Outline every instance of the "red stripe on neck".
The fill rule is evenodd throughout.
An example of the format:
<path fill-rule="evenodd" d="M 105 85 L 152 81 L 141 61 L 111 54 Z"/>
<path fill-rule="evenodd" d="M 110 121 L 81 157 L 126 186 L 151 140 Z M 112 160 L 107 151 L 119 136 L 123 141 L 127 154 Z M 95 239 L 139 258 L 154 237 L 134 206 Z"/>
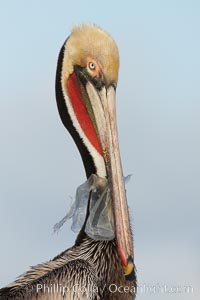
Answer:
<path fill-rule="evenodd" d="M 102 155 L 102 150 L 99 142 L 98 137 L 93 124 L 90 117 L 85 105 L 82 99 L 82 96 L 79 84 L 75 72 L 73 72 L 69 77 L 67 81 L 67 87 L 68 95 L 70 99 L 72 106 L 78 121 L 83 131 L 88 139 L 98 152 Z"/>

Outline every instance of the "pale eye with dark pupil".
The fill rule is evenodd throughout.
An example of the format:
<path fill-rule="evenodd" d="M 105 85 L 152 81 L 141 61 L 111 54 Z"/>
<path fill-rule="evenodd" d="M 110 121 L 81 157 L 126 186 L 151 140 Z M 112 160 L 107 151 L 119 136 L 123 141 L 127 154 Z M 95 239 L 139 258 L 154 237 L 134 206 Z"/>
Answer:
<path fill-rule="evenodd" d="M 89 65 L 89 67 L 91 70 L 95 70 L 95 64 L 92 62 L 90 62 Z"/>

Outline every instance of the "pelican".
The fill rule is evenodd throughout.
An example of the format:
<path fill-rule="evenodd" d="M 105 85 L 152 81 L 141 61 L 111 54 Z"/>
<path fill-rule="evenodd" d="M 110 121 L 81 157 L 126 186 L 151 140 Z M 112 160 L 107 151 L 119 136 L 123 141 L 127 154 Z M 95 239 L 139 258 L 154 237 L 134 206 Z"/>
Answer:
<path fill-rule="evenodd" d="M 74 222 L 80 219 L 77 214 L 81 208 L 77 205 L 82 205 L 82 209 L 85 213 L 81 225 L 80 231 L 73 246 L 46 263 L 38 264 L 22 275 L 15 281 L 0 290 L 0 300 L 21 299 L 39 300 L 72 299 L 89 299 L 93 300 L 102 299 L 108 300 L 115 299 L 120 299 L 124 300 L 135 299 L 136 276 L 133 245 L 126 194 L 120 156 L 117 132 L 115 105 L 115 97 L 118 78 L 119 56 L 117 45 L 111 36 L 103 30 L 95 25 L 81 25 L 75 27 L 61 48 L 58 59 L 56 77 L 56 96 L 58 109 L 62 122 L 71 135 L 80 153 L 85 169 L 87 180 L 77 191 L 77 200 L 74 210 Z"/>

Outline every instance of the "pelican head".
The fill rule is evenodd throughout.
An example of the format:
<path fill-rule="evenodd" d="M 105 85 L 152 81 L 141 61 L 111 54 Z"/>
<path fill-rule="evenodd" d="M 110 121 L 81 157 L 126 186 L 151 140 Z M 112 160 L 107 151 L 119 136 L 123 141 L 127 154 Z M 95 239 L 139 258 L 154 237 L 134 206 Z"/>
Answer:
<path fill-rule="evenodd" d="M 56 95 L 58 108 L 62 121 L 72 136 L 80 152 L 84 164 L 87 177 L 94 174 L 107 179 L 111 193 L 114 217 L 115 235 L 118 253 L 124 268 L 124 272 L 127 280 L 134 280 L 134 257 L 130 225 L 127 203 L 122 170 L 118 141 L 116 120 L 115 97 L 118 77 L 119 61 L 119 55 L 117 45 L 110 35 L 95 25 L 83 25 L 74 28 L 71 34 L 65 42 L 60 52 L 58 63 L 56 79 Z"/>

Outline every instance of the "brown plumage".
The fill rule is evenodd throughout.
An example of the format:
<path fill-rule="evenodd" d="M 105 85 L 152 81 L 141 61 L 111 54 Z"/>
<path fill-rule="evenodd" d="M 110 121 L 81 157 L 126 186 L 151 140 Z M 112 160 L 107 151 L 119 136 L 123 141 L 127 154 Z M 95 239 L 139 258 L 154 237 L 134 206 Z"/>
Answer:
<path fill-rule="evenodd" d="M 135 281 L 125 281 L 124 274 L 116 248 L 115 241 L 94 241 L 88 237 L 82 232 L 78 237 L 74 246 L 55 257 L 52 261 L 32 267 L 28 272 L 23 275 L 13 283 L 0 290 L 0 300 L 18 300 L 22 299 L 39 300 L 55 300 L 87 299 L 96 300 L 100 299 L 107 300 L 116 300 L 120 299 L 127 300 L 134 299 L 135 286 Z M 62 293 L 65 286 L 66 288 L 66 293 L 63 297 Z M 49 293 L 46 291 L 49 286 Z M 116 290 L 119 289 L 120 293 Z M 40 290 L 41 285 L 42 289 Z"/>

